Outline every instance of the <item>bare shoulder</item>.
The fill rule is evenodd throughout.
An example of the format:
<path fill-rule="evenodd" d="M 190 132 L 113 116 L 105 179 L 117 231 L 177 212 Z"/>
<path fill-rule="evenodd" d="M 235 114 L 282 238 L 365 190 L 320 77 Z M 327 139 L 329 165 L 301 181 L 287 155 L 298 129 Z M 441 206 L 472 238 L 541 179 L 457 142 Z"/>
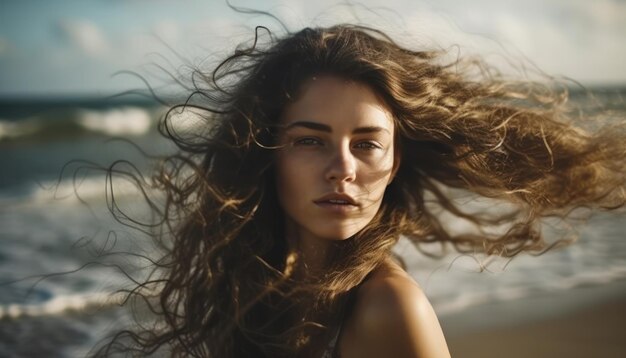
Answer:
<path fill-rule="evenodd" d="M 358 290 L 356 303 L 348 325 L 345 340 L 341 345 L 342 357 L 349 358 L 350 356 L 369 357 L 391 356 L 396 357 L 449 357 L 447 346 L 439 323 L 430 303 L 419 285 L 401 268 L 395 263 L 389 261 L 375 270 Z"/>

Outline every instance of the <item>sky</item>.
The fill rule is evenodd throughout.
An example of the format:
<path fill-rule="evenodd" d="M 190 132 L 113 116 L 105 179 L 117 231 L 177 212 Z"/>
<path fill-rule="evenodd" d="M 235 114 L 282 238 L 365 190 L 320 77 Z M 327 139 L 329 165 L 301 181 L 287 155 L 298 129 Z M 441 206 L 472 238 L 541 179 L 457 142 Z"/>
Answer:
<path fill-rule="evenodd" d="M 143 82 L 131 75 L 113 75 L 120 71 L 134 71 L 157 83 L 160 65 L 170 72 L 183 73 L 187 65 L 210 69 L 211 64 L 233 51 L 238 43 L 251 40 L 255 25 L 265 25 L 280 35 L 281 27 L 269 17 L 237 13 L 228 7 L 225 0 L 96 0 L 86 1 L 0 0 L 0 97 L 85 96 L 114 94 L 130 89 L 142 88 Z M 282 19 L 291 32 L 307 26 L 323 26 L 341 22 L 357 22 L 384 29 L 402 43 L 415 48 L 443 48 L 465 56 L 477 54 L 508 71 L 506 63 L 514 63 L 513 68 L 536 68 L 550 75 L 569 77 L 586 85 L 626 85 L 626 0 L 430 0 L 368 0 L 344 2 L 325 0 L 229 0 L 233 5 L 271 12 Z"/>

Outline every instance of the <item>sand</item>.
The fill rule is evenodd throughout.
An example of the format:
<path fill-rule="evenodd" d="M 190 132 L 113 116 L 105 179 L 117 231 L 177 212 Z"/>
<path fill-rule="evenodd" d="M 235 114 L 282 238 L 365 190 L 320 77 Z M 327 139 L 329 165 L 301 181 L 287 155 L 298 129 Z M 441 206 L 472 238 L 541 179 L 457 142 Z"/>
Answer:
<path fill-rule="evenodd" d="M 496 357 L 626 357 L 626 280 L 599 286 L 577 288 L 556 293 L 544 294 L 528 299 L 472 307 L 462 312 L 440 317 L 452 356 L 466 358 L 479 357 L 483 358 Z"/>

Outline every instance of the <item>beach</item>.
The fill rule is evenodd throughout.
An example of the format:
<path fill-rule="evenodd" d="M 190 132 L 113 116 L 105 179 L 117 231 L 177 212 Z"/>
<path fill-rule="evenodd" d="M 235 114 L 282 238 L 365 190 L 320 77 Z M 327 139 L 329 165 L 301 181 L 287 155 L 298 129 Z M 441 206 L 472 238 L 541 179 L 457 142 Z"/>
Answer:
<path fill-rule="evenodd" d="M 102 169 L 120 159 L 129 160 L 141 174 L 150 174 L 151 164 L 133 144 L 152 155 L 172 152 L 172 145 L 157 134 L 154 125 L 139 128 L 126 123 L 144 123 L 147 118 L 157 118 L 161 110 L 157 105 L 140 102 L 107 103 L 96 101 L 68 102 L 50 104 L 6 103 L 0 106 L 0 125 L 10 129 L 0 143 L 0 214 L 0 357 L 82 357 L 110 332 L 124 328 L 130 317 L 127 311 L 108 304 L 106 298 L 117 290 L 132 287 L 126 273 L 139 280 L 145 279 L 147 260 L 112 254 L 129 252 L 156 255 L 144 234 L 113 220 L 106 199 L 108 190 L 114 187 L 116 207 L 139 217 L 147 212 L 143 197 L 122 175 L 110 179 Z M 537 256 L 524 254 L 508 259 L 491 260 L 480 256 L 450 251 L 442 257 L 434 259 L 418 251 L 405 239 L 396 246 L 396 252 L 404 258 L 410 273 L 422 287 L 438 314 L 453 357 L 626 357 L 626 280 L 626 223 L 620 215 L 600 214 L 574 227 L 579 240 L 572 245 Z M 563 233 L 548 222 L 548 240 L 558 240 Z M 13 113 L 31 107 L 39 112 L 23 118 Z M 128 141 L 110 138 L 121 130 Z M 92 126 L 91 118 L 100 118 L 101 126 Z"/>
<path fill-rule="evenodd" d="M 222 151 L 228 160 L 254 156 L 232 154 L 232 148 L 251 148 L 276 162 L 275 134 L 284 132 L 286 111 L 302 98 L 301 81 L 322 76 L 311 65 L 321 58 L 326 70 L 371 85 L 375 99 L 344 106 L 350 115 L 319 117 L 324 120 L 343 118 L 342 124 L 319 139 L 354 138 L 345 154 L 380 152 L 393 142 L 394 154 L 407 152 L 399 162 L 424 161 L 398 170 L 400 180 L 408 170 L 418 178 L 404 194 L 424 196 L 422 202 L 408 204 L 419 224 L 406 226 L 414 242 L 402 236 L 394 251 L 434 306 L 453 358 L 626 357 L 626 205 L 617 213 L 573 208 L 567 220 L 552 214 L 551 203 L 580 203 L 542 194 L 544 187 L 557 188 L 563 182 L 587 183 L 611 173 L 613 166 L 559 177 L 559 169 L 621 154 L 561 155 L 563 148 L 587 146 L 588 140 L 564 141 L 572 135 L 561 119 L 593 134 L 602 127 L 623 139 L 626 124 L 626 1 L 379 1 L 191 0 L 182 2 L 98 1 L 5 1 L 0 4 L 0 259 L 0 357 L 84 357 L 109 336 L 133 326 L 134 312 L 130 303 L 120 307 L 120 292 L 132 291 L 139 283 L 164 277 L 157 267 L 171 267 L 168 240 L 180 223 L 213 219 L 187 214 L 207 201 L 193 195 L 184 200 L 177 189 L 171 197 L 146 187 L 169 188 L 169 179 L 181 187 L 192 182 L 183 178 L 197 166 L 161 160 L 180 151 L 182 143 L 164 139 L 159 129 L 194 145 L 196 165 L 210 172 L 208 180 L 197 180 L 198 186 L 228 198 L 222 211 L 230 218 L 234 207 L 250 208 L 237 202 L 237 182 L 266 182 L 246 173 L 262 164 L 268 179 L 276 180 L 275 163 L 258 162 L 248 167 L 236 162 L 238 176 L 222 175 Z M 384 42 L 387 37 L 396 43 L 364 48 L 365 36 L 342 42 L 325 57 L 313 56 L 269 66 L 290 35 L 314 36 L 318 29 L 347 23 Z M 517 241 L 490 251 L 504 257 L 485 257 L 480 246 L 468 245 L 464 237 L 499 236 L 512 228 L 498 223 L 477 229 L 465 214 L 483 217 L 504 215 L 520 204 L 516 225 L 528 223 L 536 215 L 548 215 L 532 225 L 529 235 L 541 232 L 549 250 L 544 252 L 526 236 L 512 235 Z M 380 127 L 393 134 L 393 141 L 360 140 L 379 131 L 337 132 L 353 114 L 365 115 L 371 104 L 382 104 L 380 114 L 393 117 L 393 127 Z M 226 144 L 206 137 L 219 132 L 219 124 L 241 115 L 251 121 L 250 134 Z M 336 164 L 331 157 L 308 170 L 290 170 L 294 178 L 313 179 L 318 170 Z M 434 185 L 461 213 L 446 212 L 429 188 Z M 318 109 L 340 100 L 329 94 L 328 101 L 301 112 L 308 122 Z M 222 249 L 210 246 L 214 240 L 193 240 L 210 256 Z M 604 193 L 604 187 L 572 186 L 571 192 Z M 337 49 L 358 49 L 355 65 L 338 66 L 353 56 Z M 184 204 L 179 212 L 162 209 L 169 198 Z M 255 192 L 254 198 L 273 199 L 276 188 Z M 229 270 L 235 260 L 216 258 L 217 268 Z M 216 146 L 219 154 L 205 157 L 205 142 Z M 510 160 L 523 157 L 534 166 L 515 166 Z M 384 172 L 375 168 L 361 177 L 372 178 Z M 509 256 L 522 247 L 539 250 Z M 529 123 L 539 123 L 542 142 Z M 169 225 L 156 225 L 164 215 L 172 219 Z M 365 155 L 354 161 L 356 169 L 366 162 Z M 319 146 L 326 155 L 337 145 Z M 365 196 L 380 198 L 363 185 Z M 333 35 L 316 44 L 333 44 Z M 309 197 L 304 192 L 280 198 Z M 211 186 L 214 175 L 224 188 Z M 435 236 L 440 225 L 448 235 Z M 163 168 L 167 175 L 155 175 L 156 168 Z M 379 52 L 381 61 L 367 60 Z M 277 217 L 288 211 L 277 206 Z M 599 142 L 593 149 L 611 147 Z M 220 230 L 201 230 L 206 236 Z M 398 57 L 390 49 L 401 46 Z"/>
<path fill-rule="evenodd" d="M 609 283 L 605 285 L 590 286 L 515 300 L 498 302 L 471 307 L 461 312 L 440 317 L 452 357 L 472 358 L 507 357 L 626 357 L 626 280 Z"/>

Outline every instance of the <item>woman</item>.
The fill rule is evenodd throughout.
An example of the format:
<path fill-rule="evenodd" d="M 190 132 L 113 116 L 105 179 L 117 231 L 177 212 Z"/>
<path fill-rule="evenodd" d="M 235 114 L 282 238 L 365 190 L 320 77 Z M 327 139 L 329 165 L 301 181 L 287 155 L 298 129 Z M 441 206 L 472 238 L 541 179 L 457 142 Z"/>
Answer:
<path fill-rule="evenodd" d="M 441 53 L 414 51 L 401 47 L 379 31 L 358 26 L 342 25 L 306 30 L 241 49 L 225 60 L 209 76 L 202 74 L 189 103 L 171 108 L 162 127 L 182 152 L 166 160 L 153 184 L 166 193 L 161 236 L 165 252 L 152 278 L 134 291 L 158 316 L 154 326 L 139 332 L 122 331 L 101 353 L 108 353 L 122 337 L 129 337 L 144 354 L 161 348 L 179 356 L 244 357 L 306 356 L 311 357 L 445 357 L 449 355 L 439 323 L 424 293 L 392 256 L 391 249 L 402 234 L 419 247 L 431 243 L 454 247 L 461 252 L 479 252 L 510 257 L 524 251 L 541 252 L 547 248 L 539 229 L 541 219 L 550 216 L 564 217 L 578 207 L 618 208 L 624 204 L 624 151 L 622 125 L 592 134 L 569 124 L 565 92 L 532 83 L 503 81 L 480 62 L 460 61 L 445 63 Z M 511 205 L 505 213 L 469 213 L 448 197 L 446 188 L 461 189 Z M 176 132 L 172 121 L 180 109 L 206 112 L 206 124 L 185 135 Z M 437 212 L 442 210 L 475 224 L 478 231 L 452 232 Z M 501 230 L 479 231 L 495 224 Z"/>

